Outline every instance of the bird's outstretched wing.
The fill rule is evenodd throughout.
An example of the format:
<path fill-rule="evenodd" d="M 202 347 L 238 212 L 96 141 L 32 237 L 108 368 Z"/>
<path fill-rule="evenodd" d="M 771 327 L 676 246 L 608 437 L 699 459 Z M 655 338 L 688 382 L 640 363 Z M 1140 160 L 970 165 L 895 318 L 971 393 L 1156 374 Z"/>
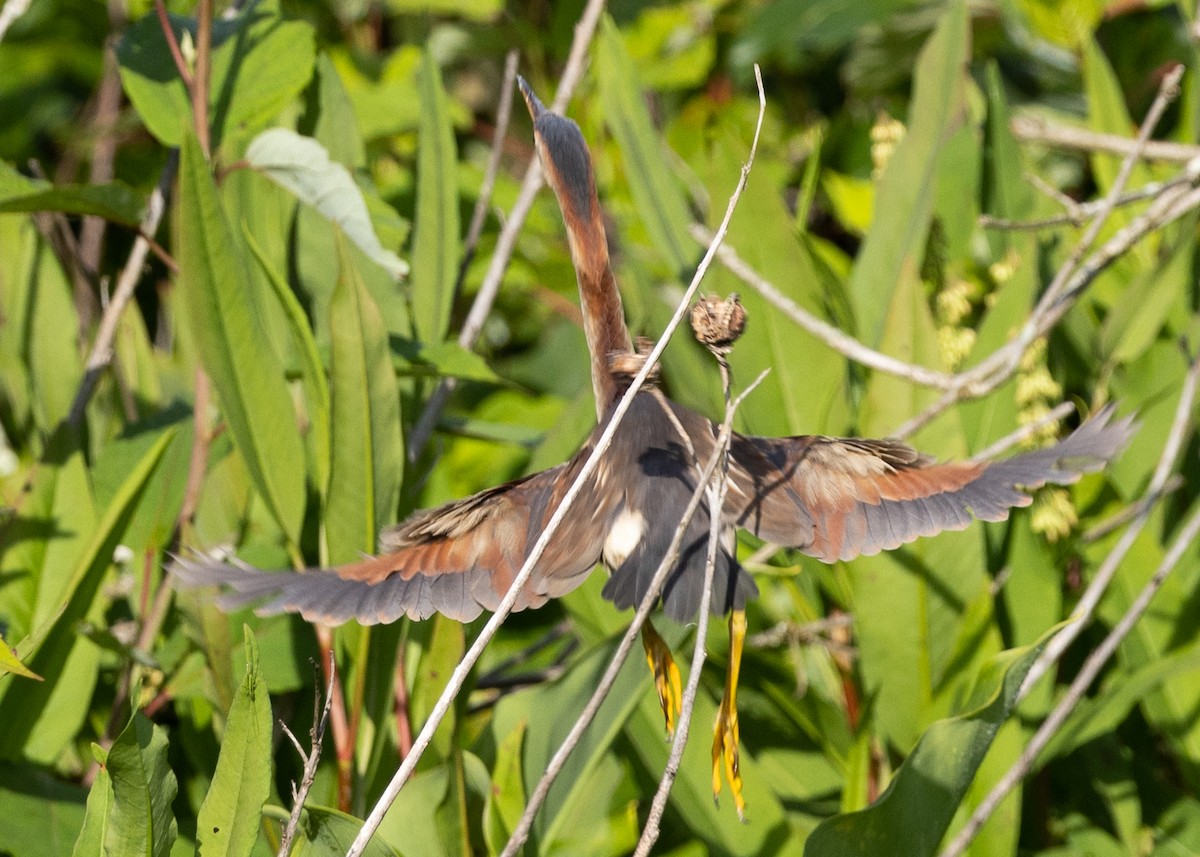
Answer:
<path fill-rule="evenodd" d="M 216 602 L 225 610 L 256 603 L 259 614 L 299 612 L 308 620 L 334 625 L 353 618 L 364 624 L 389 623 L 403 615 L 422 620 L 436 611 L 459 621 L 473 620 L 483 610 L 496 609 L 589 451 L 589 446 L 567 463 L 416 515 L 380 534 L 382 555 L 331 568 L 302 571 L 265 572 L 246 566 L 194 558 L 178 558 L 172 566 L 172 575 L 185 587 L 216 585 L 226 589 Z M 513 609 L 535 607 L 576 587 L 598 562 L 607 528 L 605 508 L 592 483 L 586 486 L 542 556 Z"/>
<path fill-rule="evenodd" d="M 771 542 L 796 548 L 827 563 L 877 553 L 940 531 L 965 529 L 972 517 L 994 522 L 1006 519 L 1011 508 L 1030 504 L 1032 498 L 1021 488 L 1034 489 L 1047 483 L 1070 484 L 1086 472 L 1098 470 L 1124 446 L 1134 429 L 1131 417 L 1113 420 L 1113 408 L 1109 405 L 1058 444 L 998 461 L 937 463 L 900 442 L 804 436 L 785 438 L 738 436 L 731 445 L 731 490 L 727 510 L 736 524 Z"/>

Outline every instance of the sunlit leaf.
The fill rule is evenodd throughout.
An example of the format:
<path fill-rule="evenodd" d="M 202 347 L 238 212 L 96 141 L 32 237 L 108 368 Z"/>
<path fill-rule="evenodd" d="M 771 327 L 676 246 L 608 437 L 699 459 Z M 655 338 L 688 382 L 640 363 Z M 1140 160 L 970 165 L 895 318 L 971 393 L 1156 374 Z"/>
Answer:
<path fill-rule="evenodd" d="M 282 128 L 273 128 L 259 134 L 246 149 L 245 158 L 248 164 L 288 190 L 335 225 L 369 257 L 396 278 L 406 275 L 409 266 L 393 252 L 382 246 L 372 224 L 363 195 L 346 168 L 331 159 L 323 146 L 316 141 Z"/>
<path fill-rule="evenodd" d="M 402 475 L 404 458 L 401 435 L 399 403 L 386 334 L 379 311 L 364 286 L 343 243 L 339 241 L 341 272 L 332 298 L 330 329 L 332 334 L 331 383 L 332 455 L 326 505 L 326 538 L 330 560 L 336 563 L 350 561 L 375 550 L 376 535 L 382 526 L 394 519 Z"/>
<path fill-rule="evenodd" d="M 167 761 L 167 740 L 165 731 L 138 712 L 117 738 L 108 753 L 106 765 L 113 787 L 110 821 L 105 840 L 106 851 L 126 855 L 145 855 L 149 857 L 167 857 L 178 833 L 171 806 L 177 791 L 177 780 Z"/>
<path fill-rule="evenodd" d="M 313 29 L 306 22 L 282 20 L 276 0 L 260 0 L 248 4 L 233 18 L 218 17 L 213 23 L 212 75 L 209 106 L 214 145 L 220 145 L 228 136 L 246 134 L 264 126 L 309 83 L 315 54 Z M 170 53 L 157 16 L 151 11 L 127 30 L 117 48 L 124 89 L 148 128 L 163 145 L 180 146 L 184 128 L 192 126 L 190 99 Z M 196 20 L 171 15 L 170 24 L 178 41 L 186 34 L 195 44 Z"/>
<path fill-rule="evenodd" d="M 140 222 L 145 202 L 133 189 L 122 183 L 116 182 L 108 184 L 44 186 L 35 192 L 18 195 L 0 194 L 0 212 L 29 212 L 52 211 L 75 215 L 95 215 L 126 226 L 137 227 Z"/>
<path fill-rule="evenodd" d="M 303 449 L 294 418 L 294 410 L 278 359 L 259 335 L 253 307 L 245 299 L 249 278 L 240 244 L 228 221 L 194 134 L 186 135 L 182 149 L 179 206 L 187 227 L 181 230 L 178 253 L 184 294 L 191 327 L 205 368 L 211 378 L 228 428 L 257 488 L 290 540 L 297 543 L 304 507 Z"/>
<path fill-rule="evenodd" d="M 244 633 L 246 652 L 246 671 L 229 712 L 211 785 L 197 816 L 198 854 L 248 854 L 258 838 L 262 805 L 270 795 L 272 760 L 272 713 L 266 687 L 259 670 L 257 644 L 251 630 L 246 626 Z"/>
<path fill-rule="evenodd" d="M 414 229 L 412 295 L 416 325 L 422 339 L 435 342 L 444 338 L 447 331 L 461 251 L 457 185 L 457 153 L 440 70 L 431 52 L 426 50 L 418 79 L 421 107 L 417 170 L 418 191 Z"/>
<path fill-rule="evenodd" d="M 1049 637 L 1047 633 L 1039 644 L 998 654 L 982 670 L 961 715 L 939 721 L 929 727 L 897 773 L 888 789 L 871 807 L 857 812 L 836 816 L 823 823 L 807 840 L 805 857 L 840 857 L 897 853 L 916 856 L 935 853 L 954 814 L 1000 726 L 1007 720 L 1015 703 L 1022 680 Z"/>

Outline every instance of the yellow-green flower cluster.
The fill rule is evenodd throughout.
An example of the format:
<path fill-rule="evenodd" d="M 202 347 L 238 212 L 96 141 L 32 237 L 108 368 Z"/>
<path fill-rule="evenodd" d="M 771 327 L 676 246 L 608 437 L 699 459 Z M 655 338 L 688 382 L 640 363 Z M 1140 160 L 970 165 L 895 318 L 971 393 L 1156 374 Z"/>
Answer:
<path fill-rule="evenodd" d="M 1017 376 L 1016 398 L 1019 409 L 1018 421 L 1023 425 L 1033 425 L 1043 420 L 1062 395 L 1062 388 L 1051 376 L 1047 368 L 1045 339 L 1039 339 L 1030 346 L 1022 357 Z M 1037 492 L 1031 512 L 1031 528 L 1052 542 L 1057 541 L 1069 534 L 1079 520 L 1069 492 L 1064 487 L 1048 486 Z M 1030 446 L 1042 446 L 1055 440 L 1058 433 L 1058 420 L 1044 422 L 1025 443 Z"/>
<path fill-rule="evenodd" d="M 964 324 L 974 310 L 973 300 L 978 294 L 974 284 L 968 280 L 960 278 L 949 281 L 937 294 L 935 301 L 935 315 L 938 326 L 937 332 L 939 348 L 945 366 L 952 370 L 957 369 L 971 352 L 976 340 L 976 330 Z"/>
<path fill-rule="evenodd" d="M 872 164 L 873 162 L 872 178 L 877 181 L 883 173 L 896 147 L 905 135 L 906 130 L 904 124 L 893 118 L 885 111 L 881 111 L 870 131 Z"/>

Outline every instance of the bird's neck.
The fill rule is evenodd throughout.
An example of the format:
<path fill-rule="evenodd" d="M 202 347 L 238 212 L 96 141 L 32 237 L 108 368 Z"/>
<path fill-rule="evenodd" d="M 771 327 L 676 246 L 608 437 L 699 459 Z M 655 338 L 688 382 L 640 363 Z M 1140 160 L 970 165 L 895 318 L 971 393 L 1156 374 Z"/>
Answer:
<path fill-rule="evenodd" d="M 591 360 L 591 374 L 598 418 L 602 415 L 616 393 L 616 382 L 609 368 L 610 355 L 622 353 L 632 353 L 632 342 L 624 319 L 622 303 L 609 258 L 606 238 L 598 204 L 592 204 L 591 209 L 593 223 L 578 235 L 569 232 L 572 255 L 577 274 L 585 332 Z"/>

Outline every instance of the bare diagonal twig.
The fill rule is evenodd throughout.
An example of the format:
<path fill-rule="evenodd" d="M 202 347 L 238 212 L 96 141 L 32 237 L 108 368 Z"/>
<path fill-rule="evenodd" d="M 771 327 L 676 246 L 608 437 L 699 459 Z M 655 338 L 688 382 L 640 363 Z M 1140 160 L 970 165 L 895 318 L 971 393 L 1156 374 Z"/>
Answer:
<path fill-rule="evenodd" d="M 317 706 L 321 704 L 319 698 L 314 700 L 314 719 L 310 734 L 310 751 L 306 753 L 286 723 L 280 722 L 281 729 L 290 740 L 304 762 L 304 766 L 300 786 L 292 785 L 292 810 L 282 833 L 277 857 L 288 857 L 298 827 L 304 804 L 315 780 L 323 743 L 323 737 L 329 721 L 333 702 L 336 671 L 336 661 L 330 656 L 328 667 L 329 680 L 323 704 L 319 710 Z"/>

